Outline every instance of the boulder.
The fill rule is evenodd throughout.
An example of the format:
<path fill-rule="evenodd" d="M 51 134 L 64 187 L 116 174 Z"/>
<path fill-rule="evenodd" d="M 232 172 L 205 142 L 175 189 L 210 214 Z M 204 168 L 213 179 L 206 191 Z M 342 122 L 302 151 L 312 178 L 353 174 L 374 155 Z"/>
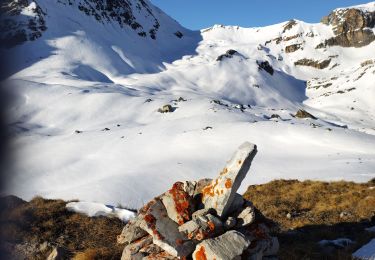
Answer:
<path fill-rule="evenodd" d="M 242 181 L 245 177 L 250 167 L 252 161 L 257 151 L 256 145 L 246 142 L 240 146 L 231 159 L 224 168 L 217 179 L 213 180 L 210 184 L 203 188 L 202 193 L 202 203 L 204 204 L 204 208 L 211 208 L 215 209 L 218 216 L 221 217 L 225 217 L 228 212 L 233 201 L 236 193 Z"/>
<path fill-rule="evenodd" d="M 163 113 L 169 113 L 174 111 L 173 107 L 171 105 L 167 104 L 168 105 L 163 105 L 162 107 L 158 109 L 158 112 Z"/>
<path fill-rule="evenodd" d="M 210 239 L 205 240 L 197 245 L 196 249 L 193 254 L 193 260 L 201 260 L 205 259 L 212 260 L 214 259 L 219 260 L 224 260 L 235 259 L 241 256 L 244 251 L 248 248 L 251 242 L 248 238 L 241 233 L 235 230 L 231 230 L 218 237 Z"/>
<path fill-rule="evenodd" d="M 176 182 L 171 189 L 161 196 L 161 199 L 167 211 L 168 217 L 174 221 L 179 225 L 181 225 L 190 220 L 195 207 L 192 199 L 188 193 L 183 189 L 184 184 L 181 182 Z"/>

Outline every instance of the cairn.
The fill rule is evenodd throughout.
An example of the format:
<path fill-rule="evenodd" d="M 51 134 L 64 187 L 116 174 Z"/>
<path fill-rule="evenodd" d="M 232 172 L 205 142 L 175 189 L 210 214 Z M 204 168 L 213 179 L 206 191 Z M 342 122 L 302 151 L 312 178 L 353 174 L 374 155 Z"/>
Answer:
<path fill-rule="evenodd" d="M 150 201 L 140 209 L 136 217 L 126 224 L 122 232 L 118 237 L 118 243 L 125 245 L 121 260 L 156 259 L 184 259 L 207 260 L 254 259 L 270 259 L 277 254 L 279 246 L 277 238 L 270 235 L 272 226 L 253 205 L 250 201 L 245 200 L 237 191 L 250 168 L 251 163 L 257 152 L 256 145 L 247 142 L 241 145 L 216 179 L 204 179 L 197 181 L 176 182 L 171 189 Z"/>

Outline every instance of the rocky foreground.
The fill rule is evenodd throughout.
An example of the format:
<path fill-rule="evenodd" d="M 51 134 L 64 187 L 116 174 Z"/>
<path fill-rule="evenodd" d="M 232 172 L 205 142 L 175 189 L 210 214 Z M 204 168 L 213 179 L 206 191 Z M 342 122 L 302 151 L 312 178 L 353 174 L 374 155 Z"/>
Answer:
<path fill-rule="evenodd" d="M 205 179 L 193 182 L 189 181 L 175 183 L 171 189 L 150 201 L 140 210 L 136 218 L 129 222 L 118 237 L 118 243 L 126 245 L 122 255 L 122 260 L 151 259 L 183 259 L 191 257 L 196 260 L 211 259 L 221 260 L 238 259 L 266 259 L 277 254 L 279 247 L 278 239 L 270 235 L 272 225 L 258 212 L 250 201 L 244 199 L 240 194 L 236 193 L 246 175 L 249 170 L 252 161 L 257 152 L 256 145 L 248 143 L 243 143 L 215 180 Z"/>

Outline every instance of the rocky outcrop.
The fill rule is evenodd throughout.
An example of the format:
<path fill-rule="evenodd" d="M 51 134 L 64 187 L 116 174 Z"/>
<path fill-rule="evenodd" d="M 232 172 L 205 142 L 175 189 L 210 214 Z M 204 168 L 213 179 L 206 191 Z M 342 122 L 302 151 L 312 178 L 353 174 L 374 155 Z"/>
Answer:
<path fill-rule="evenodd" d="M 373 30 L 371 29 L 375 27 L 375 12 L 366 11 L 361 9 L 351 8 L 345 9 L 339 9 L 335 10 L 330 14 L 322 19 L 321 22 L 328 25 L 331 25 L 335 36 L 318 45 L 317 48 L 323 48 L 327 46 L 357 47 L 361 47 L 365 46 L 369 44 L 375 40 L 375 36 Z"/>
<path fill-rule="evenodd" d="M 33 41 L 37 39 L 42 36 L 43 32 L 47 30 L 45 19 L 45 15 L 46 15 L 37 3 L 32 1 L 26 0 L 18 1 L 10 0 L 6 0 L 1 3 L 0 8 L 1 17 L 0 22 L 0 36 L 1 34 L 0 43 L 1 43 L 0 47 L 10 48 L 16 45 L 21 44 L 26 41 Z M 30 15 L 22 15 L 22 12 L 26 12 Z"/>
<path fill-rule="evenodd" d="M 273 75 L 274 71 L 273 67 L 270 65 L 268 61 L 257 61 L 258 67 L 259 70 L 263 70 L 270 74 L 271 75 Z"/>
<path fill-rule="evenodd" d="M 232 58 L 235 54 L 239 53 L 235 50 L 229 49 L 231 50 L 226 51 L 226 53 L 218 56 L 216 59 L 216 61 L 221 61 L 225 58 Z"/>
<path fill-rule="evenodd" d="M 145 0 L 106 0 L 108 1 L 94 0 L 77 1 L 71 0 L 59 0 L 56 4 L 63 6 L 67 6 L 81 11 L 85 15 L 90 16 L 100 23 L 110 23 L 115 24 L 123 28 L 127 27 L 134 31 L 141 37 L 149 37 L 155 40 L 157 37 L 157 33 L 160 27 L 160 23 L 154 14 L 151 6 Z M 1 3 L 0 9 L 1 15 L 0 27 L 1 31 L 1 47 L 10 48 L 28 41 L 33 41 L 40 37 L 47 30 L 46 17 L 48 17 L 48 10 L 39 6 L 37 1 L 27 0 L 6 0 Z M 173 34 L 180 39 L 184 36 L 179 30 Z"/>
<path fill-rule="evenodd" d="M 295 66 L 307 66 L 312 67 L 318 69 L 324 69 L 328 67 L 331 61 L 331 59 L 321 61 L 311 60 L 313 59 L 308 59 L 304 58 L 306 59 L 302 59 L 295 62 L 294 63 Z"/>
<path fill-rule="evenodd" d="M 122 260 L 149 259 L 194 259 L 198 260 L 209 259 L 223 260 L 238 259 L 261 259 L 265 256 L 278 254 L 278 241 L 276 237 L 270 236 L 269 224 L 261 214 L 255 208 L 251 202 L 246 200 L 236 192 L 249 169 L 257 150 L 255 145 L 246 142 L 238 149 L 216 179 L 203 179 L 195 182 L 189 181 L 175 183 L 171 189 L 152 200 L 139 210 L 137 217 L 127 224 L 122 233 L 118 238 L 118 242 L 126 245 L 123 251 Z"/>
<path fill-rule="evenodd" d="M 310 118 L 316 120 L 317 118 L 310 113 L 302 109 L 298 110 L 296 114 L 294 116 L 297 118 Z"/>
<path fill-rule="evenodd" d="M 283 27 L 283 32 L 281 33 L 284 33 L 289 30 L 291 30 L 296 24 L 297 26 L 297 22 L 294 20 L 290 20 L 290 21 L 286 23 Z"/>
<path fill-rule="evenodd" d="M 301 49 L 302 44 L 293 44 L 285 47 L 285 52 L 287 53 L 291 53 L 296 51 L 300 49 Z"/>

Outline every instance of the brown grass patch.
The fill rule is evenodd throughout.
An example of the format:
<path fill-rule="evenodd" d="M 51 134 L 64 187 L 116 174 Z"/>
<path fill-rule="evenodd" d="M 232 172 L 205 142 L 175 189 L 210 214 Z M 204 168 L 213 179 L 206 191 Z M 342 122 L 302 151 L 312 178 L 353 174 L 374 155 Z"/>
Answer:
<path fill-rule="evenodd" d="M 38 197 L 34 198 L 29 202 L 18 201 L 9 203 L 9 201 L 16 201 L 15 197 L 7 197 L 1 199 L 1 205 L 5 207 L 0 215 L 0 235 L 2 243 L 19 244 L 34 244 L 39 245 L 45 242 L 64 248 L 71 252 L 71 256 L 77 254 L 77 259 L 120 259 L 123 247 L 116 244 L 116 236 L 121 233 L 124 223 L 115 218 L 99 217 L 88 217 L 84 215 L 70 212 L 66 208 L 66 202 L 61 200 L 48 200 Z M 35 259 L 45 259 L 47 253 L 37 252 L 29 257 Z M 76 253 L 83 252 L 80 254 Z"/>
<path fill-rule="evenodd" d="M 350 182 L 328 182 L 284 180 L 277 180 L 267 184 L 250 186 L 244 196 L 251 201 L 266 217 L 280 225 L 280 231 L 276 234 L 279 238 L 281 247 L 279 255 L 280 259 L 344 259 L 351 259 L 351 254 L 362 245 L 368 242 L 374 235 L 364 231 L 365 228 L 375 224 L 375 188 L 375 181 L 361 184 Z M 38 197 L 28 202 L 23 201 L 15 197 L 8 197 L 0 199 L 0 229 L 1 244 L 8 243 L 14 245 L 39 245 L 46 241 L 53 245 L 67 249 L 70 253 L 69 257 L 78 260 L 107 259 L 120 259 L 123 246 L 116 245 L 116 238 L 125 224 L 116 218 L 96 217 L 92 218 L 79 214 L 67 211 L 65 202 L 61 200 L 48 200 Z M 328 239 L 347 238 L 352 239 L 356 243 L 344 249 L 322 248 L 318 245 L 319 240 Z M 30 251 L 28 258 L 35 259 L 45 259 L 52 249 L 43 251 L 39 250 Z M 10 256 L 0 247 L 0 259 L 15 259 Z M 287 218 L 288 212 L 291 217 Z"/>
<path fill-rule="evenodd" d="M 351 253 L 370 240 L 375 235 L 365 232 L 365 228 L 375 224 L 375 180 L 362 184 L 351 182 L 330 182 L 308 181 L 301 182 L 296 180 L 276 180 L 266 184 L 249 186 L 244 195 L 246 199 L 251 200 L 254 204 L 265 216 L 278 224 L 280 228 L 279 239 L 281 244 L 280 259 L 351 259 Z M 319 241 L 325 239 L 330 240 L 339 238 L 350 238 L 356 243 L 344 249 L 323 248 L 318 245 Z"/>

